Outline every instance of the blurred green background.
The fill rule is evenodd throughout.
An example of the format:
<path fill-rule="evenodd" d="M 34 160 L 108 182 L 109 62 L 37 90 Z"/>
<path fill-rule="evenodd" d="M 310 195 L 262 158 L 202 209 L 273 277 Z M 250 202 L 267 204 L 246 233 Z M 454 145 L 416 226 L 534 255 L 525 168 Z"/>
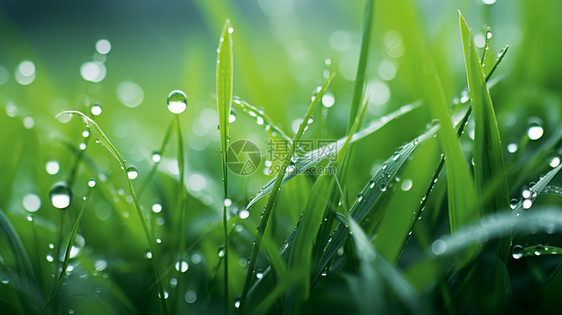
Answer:
<path fill-rule="evenodd" d="M 150 154 L 159 148 L 173 116 L 167 109 L 166 98 L 170 90 L 181 89 L 188 95 L 188 109 L 180 116 L 185 143 L 187 163 L 186 184 L 188 193 L 190 256 L 199 254 L 199 263 L 190 262 L 189 290 L 208 297 L 201 290 L 218 290 L 211 285 L 221 240 L 218 223 L 223 202 L 215 94 L 216 47 L 224 19 L 230 18 L 234 28 L 234 94 L 265 111 L 287 134 L 293 135 L 316 87 L 323 82 L 327 71 L 337 73 L 330 90 L 333 100 L 325 99 L 305 137 L 320 139 L 337 139 L 345 134 L 353 83 L 358 60 L 364 1 L 309 0 L 163 1 L 31 1 L 0 0 L 0 105 L 4 110 L 0 111 L 0 207 L 9 217 L 27 248 L 41 260 L 54 252 L 47 243 L 56 243 L 58 230 L 70 231 L 71 219 L 49 205 L 49 188 L 56 182 L 67 180 L 76 158 L 77 147 L 83 142 L 83 124 L 77 120 L 63 124 L 54 118 L 62 110 L 77 110 L 88 113 L 95 102 L 104 109 L 95 119 L 128 162 L 139 169 L 138 188 L 153 165 Z M 534 157 L 534 151 L 557 134 L 562 111 L 562 36 L 562 1 L 409 1 L 377 1 L 365 93 L 369 98 L 368 114 L 364 125 L 423 97 L 415 71 L 427 65 L 414 64 L 416 52 L 411 43 L 421 40 L 432 56 L 451 105 L 466 87 L 466 76 L 458 25 L 458 9 L 463 13 L 472 28 L 478 48 L 483 47 L 486 26 L 490 26 L 493 33 L 485 69 L 489 70 L 498 52 L 508 43 L 511 48 L 494 76 L 500 81 L 491 89 L 508 164 Z M 141 260 L 145 247 L 137 217 L 124 191 L 125 182 L 114 159 L 91 139 L 72 191 L 74 195 L 70 211 L 77 212 L 89 178 L 107 177 L 107 183 L 95 189 L 80 231 L 86 242 L 76 267 L 93 273 L 102 260 L 107 266 L 101 269 L 138 306 L 151 282 L 148 266 Z M 424 106 L 419 108 L 358 145 L 347 185 L 350 194 L 357 194 L 377 168 L 400 145 L 420 134 L 431 120 Z M 152 214 L 151 221 L 164 246 L 169 217 L 166 210 L 173 207 L 177 171 L 175 142 L 171 140 L 158 172 L 140 201 L 148 214 L 154 203 L 162 204 L 164 211 Z M 288 209 L 277 216 L 278 240 L 282 241 L 294 226 L 311 183 L 301 177 L 285 189 L 277 208 Z M 266 165 L 251 177 L 230 176 L 232 214 L 237 214 L 271 177 L 265 174 Z M 239 111 L 231 129 L 233 139 L 249 138 L 259 146 L 265 160 L 270 135 L 250 116 Z M 544 168 L 522 169 L 511 173 L 513 187 L 519 187 L 550 168 L 549 163 L 561 150 L 542 156 Z M 40 197 L 40 205 L 33 213 L 38 235 L 31 233 L 24 200 L 30 193 Z M 531 124 L 538 124 L 545 134 L 528 142 L 527 133 Z M 86 309 L 88 290 L 82 283 L 73 293 L 82 297 L 81 306 Z M 163 250 L 168 269 L 173 269 L 173 244 Z M 244 274 L 233 274 L 233 292 L 239 292 Z M 244 224 L 253 229 L 260 215 L 257 209 Z M 253 231 L 234 240 L 234 244 L 250 244 Z M 243 263 L 249 251 L 242 246 L 233 255 Z M 61 169 L 47 171 L 49 161 L 56 161 Z M 517 149 L 508 151 L 507 144 L 517 145 Z M 32 240 L 39 235 L 39 249 Z M 403 12 L 416 12 L 415 19 Z M 145 279 L 133 276 L 145 272 Z M 42 279 L 49 282 L 49 272 Z"/>

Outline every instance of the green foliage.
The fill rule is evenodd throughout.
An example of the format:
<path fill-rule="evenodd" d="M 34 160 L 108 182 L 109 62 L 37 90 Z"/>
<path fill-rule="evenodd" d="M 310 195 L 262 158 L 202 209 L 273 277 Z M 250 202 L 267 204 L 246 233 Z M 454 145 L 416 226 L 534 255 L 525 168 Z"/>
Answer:
<path fill-rule="evenodd" d="M 553 0 L 532 4 L 447 1 L 437 8 L 421 1 L 286 1 L 258 0 L 259 4 L 201 0 L 187 3 L 161 3 L 169 15 L 163 23 L 149 12 L 147 25 L 129 24 L 139 34 L 112 33 L 116 25 L 106 27 L 112 46 L 98 41 L 92 62 L 71 66 L 86 82 L 64 76 L 91 37 L 84 28 L 60 27 L 80 35 L 70 52 L 58 46 L 56 57 L 44 51 L 41 18 L 23 21 L 21 4 L 5 4 L 0 9 L 0 108 L 0 164 L 3 170 L 0 182 L 0 314 L 441 314 L 445 313 L 544 314 L 561 313 L 558 297 L 562 284 L 561 139 L 562 99 L 558 79 L 562 66 L 559 58 L 562 42 L 552 37 L 562 5 Z M 238 175 L 228 167 L 232 157 L 246 162 L 253 172 Z M 171 89 L 186 107 L 166 110 L 165 96 Z M 53 192 L 67 188 L 68 205 L 58 205 Z M 137 4 L 121 17 L 128 24 L 136 20 Z M 461 14 L 457 31 L 456 9 L 465 13 L 472 29 Z M 45 6 L 45 16 L 57 13 Z"/>

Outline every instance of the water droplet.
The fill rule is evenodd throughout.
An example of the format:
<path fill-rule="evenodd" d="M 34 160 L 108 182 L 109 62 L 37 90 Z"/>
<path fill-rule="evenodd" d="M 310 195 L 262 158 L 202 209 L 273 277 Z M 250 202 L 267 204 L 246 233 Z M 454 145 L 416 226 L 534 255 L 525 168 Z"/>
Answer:
<path fill-rule="evenodd" d="M 86 143 L 80 143 L 79 145 L 79 149 L 83 151 L 86 150 L 87 146 Z"/>
<path fill-rule="evenodd" d="M 175 268 L 176 270 L 182 273 L 184 273 L 188 270 L 189 266 L 187 262 L 185 261 L 178 261 L 177 263 L 176 261 Z"/>
<path fill-rule="evenodd" d="M 45 167 L 48 174 L 53 175 L 57 174 L 59 172 L 60 168 L 60 166 L 58 162 L 53 160 L 47 162 Z"/>
<path fill-rule="evenodd" d="M 370 189 L 374 188 L 375 184 L 375 181 L 374 180 L 370 180 L 369 183 L 369 188 L 372 188 Z"/>
<path fill-rule="evenodd" d="M 234 123 L 236 121 L 237 117 L 236 113 L 234 109 L 232 109 L 229 116 L 229 123 Z"/>
<path fill-rule="evenodd" d="M 158 203 L 156 203 L 152 205 L 152 211 L 155 213 L 160 213 L 162 210 L 162 205 Z"/>
<path fill-rule="evenodd" d="M 530 198 L 531 196 L 531 191 L 527 189 L 524 189 L 522 192 L 522 197 L 526 199 Z"/>
<path fill-rule="evenodd" d="M 70 204 L 71 200 L 71 192 L 68 186 L 64 183 L 57 183 L 51 188 L 50 193 L 50 199 L 53 206 L 58 209 L 63 209 L 67 208 Z"/>
<path fill-rule="evenodd" d="M 53 243 L 49 243 L 48 247 L 51 249 L 55 249 L 53 248 L 55 247 Z"/>
<path fill-rule="evenodd" d="M 482 0 L 483 4 L 488 5 L 494 5 L 492 4 L 496 3 L 497 0 Z"/>
<path fill-rule="evenodd" d="M 533 203 L 532 202 L 530 199 L 525 199 L 522 204 L 524 209 L 529 209 L 531 208 Z"/>
<path fill-rule="evenodd" d="M 507 151 L 510 153 L 515 153 L 518 149 L 518 145 L 515 143 L 511 143 L 507 145 Z"/>
<path fill-rule="evenodd" d="M 95 187 L 96 183 L 95 179 L 90 179 L 88 182 L 88 186 L 91 188 Z"/>
<path fill-rule="evenodd" d="M 400 153 L 394 153 L 392 157 L 393 161 L 395 161 L 399 159 L 400 157 Z"/>
<path fill-rule="evenodd" d="M 321 86 L 317 86 L 314 90 L 311 97 L 311 100 L 312 102 L 320 91 L 321 90 Z"/>
<path fill-rule="evenodd" d="M 237 297 L 235 300 L 234 304 L 235 308 L 239 308 L 240 306 L 241 301 L 240 297 Z"/>
<path fill-rule="evenodd" d="M 107 261 L 103 259 L 98 259 L 100 260 L 96 260 L 94 264 L 95 270 L 99 272 L 100 271 L 102 271 L 106 269 L 108 265 Z"/>
<path fill-rule="evenodd" d="M 401 187 L 401 189 L 404 191 L 408 191 L 412 188 L 413 184 L 412 180 L 410 179 L 406 179 L 402 182 Z"/>
<path fill-rule="evenodd" d="M 34 212 L 38 211 L 41 205 L 41 202 L 40 197 L 34 194 L 28 194 L 26 195 L 25 195 L 22 201 L 22 202 L 24 209 L 30 212 Z"/>
<path fill-rule="evenodd" d="M 127 175 L 129 179 L 133 180 L 137 178 L 138 176 L 138 172 L 135 167 L 131 167 L 133 166 L 127 168 Z"/>
<path fill-rule="evenodd" d="M 155 163 L 156 163 L 160 162 L 162 157 L 161 156 L 160 152 L 158 151 L 153 151 L 151 157 L 152 161 Z"/>
<path fill-rule="evenodd" d="M 488 40 L 492 38 L 493 35 L 490 28 L 488 27 L 486 31 L 486 39 L 488 39 Z"/>
<path fill-rule="evenodd" d="M 551 159 L 549 163 L 550 167 L 554 168 L 558 166 L 559 164 L 560 166 L 561 159 L 560 161 L 560 157 L 556 156 Z"/>
<path fill-rule="evenodd" d="M 358 203 L 362 201 L 363 197 L 363 195 L 364 194 L 360 193 L 357 198 L 357 201 Z"/>
<path fill-rule="evenodd" d="M 431 251 L 436 255 L 440 255 L 444 253 L 447 249 L 447 245 L 443 240 L 439 239 L 438 239 L 434 241 L 431 246 Z"/>
<path fill-rule="evenodd" d="M 232 200 L 228 198 L 225 198 L 223 203 L 225 207 L 228 207 L 232 205 Z"/>
<path fill-rule="evenodd" d="M 387 189 L 387 188 L 386 184 L 382 183 L 384 184 L 381 184 L 380 188 L 381 192 L 385 192 Z"/>
<path fill-rule="evenodd" d="M 530 140 L 536 140 L 540 139 L 543 135 L 544 134 L 544 130 L 542 126 L 542 121 L 537 117 L 531 117 L 529 120 L 527 134 Z"/>
<path fill-rule="evenodd" d="M 516 245 L 512 247 L 512 257 L 515 259 L 519 259 L 523 257 L 523 247 L 520 245 Z"/>
<path fill-rule="evenodd" d="M 190 304 L 195 303 L 197 299 L 197 295 L 195 291 L 191 290 L 187 290 L 185 294 L 185 301 Z"/>
<path fill-rule="evenodd" d="M 169 111 L 174 114 L 180 114 L 186 110 L 187 106 L 187 99 L 186 95 L 183 91 L 177 90 L 175 90 L 170 92 L 167 98 L 167 102 Z"/>
<path fill-rule="evenodd" d="M 147 251 L 145 255 L 145 256 L 147 259 L 151 259 L 152 257 L 153 256 L 151 251 Z"/>
<path fill-rule="evenodd" d="M 510 207 L 512 210 L 515 209 L 519 201 L 517 200 L 519 199 L 514 198 L 510 200 Z"/>
<path fill-rule="evenodd" d="M 322 105 L 327 108 L 328 108 L 332 107 L 335 103 L 335 98 L 333 94 L 329 92 L 326 92 L 322 97 Z"/>
<path fill-rule="evenodd" d="M 27 217 L 26 217 L 29 222 L 32 222 L 34 218 L 33 219 L 33 215 L 29 214 L 28 213 Z"/>
<path fill-rule="evenodd" d="M 102 108 L 100 104 L 96 103 L 94 103 L 90 109 L 91 114 L 95 116 L 99 116 L 102 112 Z"/>
<path fill-rule="evenodd" d="M 221 246 L 218 250 L 218 256 L 220 257 L 224 257 L 225 251 L 224 252 L 224 247 Z"/>
<path fill-rule="evenodd" d="M 46 259 L 48 262 L 52 262 L 54 261 L 54 257 L 52 255 L 48 254 L 47 256 L 46 254 Z"/>
<path fill-rule="evenodd" d="M 245 219 L 249 217 L 249 211 L 245 210 L 243 210 L 239 212 L 239 215 L 240 219 Z"/>

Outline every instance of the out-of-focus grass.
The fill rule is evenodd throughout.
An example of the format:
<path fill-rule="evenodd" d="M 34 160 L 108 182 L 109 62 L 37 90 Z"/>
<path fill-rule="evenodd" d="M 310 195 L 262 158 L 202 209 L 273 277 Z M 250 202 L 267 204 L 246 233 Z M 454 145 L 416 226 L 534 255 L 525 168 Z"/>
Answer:
<path fill-rule="evenodd" d="M 295 256 L 313 268 L 301 274 L 289 257 L 294 243 L 308 250 L 309 238 L 293 240 L 301 212 L 313 209 L 320 200 L 313 199 L 322 185 L 314 175 L 297 175 L 284 182 L 272 210 L 260 253 L 256 254 L 245 311 L 336 313 L 413 311 L 416 307 L 431 312 L 499 310 L 513 313 L 558 311 L 552 295 L 560 285 L 558 251 L 543 248 L 562 247 L 556 213 L 540 209 L 559 209 L 560 198 L 555 186 L 540 194 L 545 185 L 561 185 L 552 170 L 560 164 L 561 39 L 556 35 L 562 24 L 557 14 L 562 8 L 558 1 L 525 2 L 501 1 L 491 5 L 476 1 L 374 1 L 373 27 L 362 33 L 364 1 L 199 1 L 150 4 L 101 2 L 83 5 L 5 1 L 0 5 L 0 190 L 0 313 L 38 312 L 56 286 L 64 252 L 92 178 L 96 180 L 83 213 L 61 286 L 45 313 L 155 313 L 165 303 L 173 313 L 236 311 L 246 278 L 250 253 L 266 197 L 245 209 L 261 187 L 275 178 L 268 170 L 280 162 L 271 158 L 269 140 L 282 139 L 266 128 L 273 125 L 292 139 L 316 88 L 333 72 L 334 78 L 303 138 L 344 141 L 355 114 L 350 107 L 369 102 L 362 130 L 357 130 L 342 181 L 335 183 L 335 208 L 328 206 L 325 215 L 333 215 L 333 224 L 318 227 L 328 235 L 317 256 Z M 229 128 L 230 141 L 247 138 L 259 146 L 263 161 L 252 176 L 223 175 L 220 134 L 217 129 L 216 45 L 223 23 L 228 17 L 237 28 L 233 36 L 234 94 L 256 107 L 245 110 L 234 104 L 236 115 Z M 134 165 L 139 173 L 132 186 L 143 189 L 138 208 L 147 219 L 145 233 L 139 223 L 126 179 L 111 155 L 97 143 L 92 129 L 89 142 L 82 136 L 84 125 L 73 121 L 62 124 L 53 117 L 63 110 L 78 110 L 93 117 L 129 165 Z M 172 141 L 161 149 L 172 115 L 167 109 L 166 96 L 175 88 L 187 92 L 188 108 L 181 116 L 184 151 Z M 70 206 L 62 211 L 51 206 L 49 191 L 55 183 L 67 181 L 80 155 Z M 474 242 L 489 243 L 513 230 L 511 256 L 478 249 Z M 82 64 L 96 59 L 108 72 L 100 83 L 85 82 L 79 73 Z M 476 205 L 483 205 L 487 215 L 506 203 L 506 187 L 498 177 L 506 177 L 514 218 L 500 214 L 477 221 Z M 356 75 L 363 33 L 369 40 L 364 90 Z M 491 79 L 497 82 L 487 91 L 481 74 L 488 73 L 506 42 L 511 48 Z M 488 270 L 501 291 L 486 298 L 476 283 Z M 472 96 L 475 113 L 460 138 L 453 128 L 469 105 Z M 471 37 L 459 31 L 457 9 L 461 10 L 471 28 L 475 49 L 463 51 Z M 27 86 L 17 82 L 29 68 L 19 66 L 25 59 L 33 62 L 35 79 Z M 493 32 L 482 70 L 478 67 L 488 25 Z M 185 217 L 178 215 L 178 186 L 186 186 Z M 111 51 L 103 56 L 93 48 L 99 38 L 111 41 Z M 224 226 L 228 237 L 228 291 L 224 292 L 226 256 Z M 440 145 L 444 147 L 446 171 L 434 173 L 440 161 Z M 225 227 L 221 222 L 225 197 L 231 199 Z M 531 229 L 523 228 L 516 218 L 530 214 Z M 370 194 L 370 180 L 385 185 L 385 190 Z M 95 101 L 104 109 L 99 117 L 89 113 Z M 146 245 L 146 230 L 154 235 L 154 250 Z M 182 162 L 185 157 L 185 181 L 178 184 Z M 151 265 L 155 260 L 162 268 L 153 278 Z M 152 159 L 153 150 L 162 150 L 161 162 Z M 308 228 L 320 223 L 304 215 Z M 154 164 L 159 168 L 143 188 Z M 232 119 L 225 109 L 221 123 Z M 478 254 L 472 261 L 455 259 Z M 249 115 L 258 108 L 266 115 Z M 401 112 L 404 104 L 418 104 Z M 294 287 L 303 281 L 311 287 Z M 430 137 L 440 125 L 437 138 Z M 375 174 L 392 175 L 383 180 Z M 312 279 L 302 279 L 310 271 Z"/>

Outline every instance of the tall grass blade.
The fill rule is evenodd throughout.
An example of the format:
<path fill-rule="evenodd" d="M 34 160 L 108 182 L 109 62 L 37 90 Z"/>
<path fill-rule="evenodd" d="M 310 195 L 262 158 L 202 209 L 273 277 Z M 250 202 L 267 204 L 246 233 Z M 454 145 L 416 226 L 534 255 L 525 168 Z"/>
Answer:
<path fill-rule="evenodd" d="M 233 44 L 232 37 L 233 29 L 229 20 L 227 19 L 223 27 L 218 48 L 216 76 L 217 84 L 217 100 L 219 120 L 220 137 L 221 149 L 224 198 L 228 198 L 228 182 L 227 159 L 227 149 L 229 138 L 229 118 L 232 104 L 233 88 Z M 228 261 L 229 248 L 227 223 L 228 219 L 227 214 L 227 207 L 223 205 L 223 229 L 225 242 L 224 247 L 224 284 L 225 306 L 228 310 L 230 304 L 229 300 L 228 271 L 229 266 Z"/>
<path fill-rule="evenodd" d="M 89 198 L 90 192 L 89 188 L 81 208 L 73 226 L 70 236 L 67 243 L 66 249 L 64 255 L 63 264 L 62 268 L 49 297 L 46 302 L 42 308 L 44 311 L 54 299 L 56 296 L 59 290 L 66 273 L 70 260 L 70 254 L 71 250 L 76 238 L 83 214 L 84 214 L 87 202 Z"/>
<path fill-rule="evenodd" d="M 126 162 L 120 153 L 110 141 L 96 122 L 86 115 L 78 111 L 63 111 L 57 115 L 57 118 L 63 115 L 67 115 L 71 117 L 80 117 L 90 130 L 96 137 L 100 144 L 104 146 L 116 159 L 120 165 L 128 184 L 136 211 L 140 221 L 149 248 L 152 254 L 151 264 L 160 297 L 164 297 L 164 292 L 162 284 L 160 280 L 161 276 L 158 259 L 158 254 L 155 249 L 152 235 L 140 206 L 139 202 L 131 181 L 128 175 Z M 165 301 L 163 298 L 159 298 L 159 299 L 163 314 L 167 314 L 168 313 Z"/>
<path fill-rule="evenodd" d="M 357 113 L 362 102 L 368 55 L 369 51 L 374 12 L 374 0 L 366 0 L 365 3 L 363 27 L 362 38 L 359 61 L 357 68 L 353 91 L 347 130 L 349 132 L 354 124 Z"/>
<path fill-rule="evenodd" d="M 312 250 L 319 230 L 323 220 L 324 210 L 328 204 L 328 196 L 333 185 L 334 181 L 334 177 L 324 172 L 315 183 L 312 189 L 297 230 L 294 243 L 290 253 L 289 262 L 289 273 L 293 273 L 301 270 L 303 274 L 295 285 L 288 299 L 293 299 L 294 307 L 288 306 L 285 310 L 286 312 L 290 311 L 294 313 L 298 313 L 298 309 L 300 304 L 308 299 L 310 287 L 310 275 L 312 271 Z"/>
<path fill-rule="evenodd" d="M 501 142 L 498 127 L 489 91 L 486 86 L 484 71 L 478 58 L 472 35 L 462 15 L 459 15 L 461 34 L 464 52 L 470 98 L 472 99 L 472 109 L 474 114 L 475 126 L 474 146 L 473 150 L 474 160 L 474 172 L 477 194 L 483 194 L 493 188 L 492 199 L 481 206 L 485 214 L 508 209 L 509 196 Z"/>

